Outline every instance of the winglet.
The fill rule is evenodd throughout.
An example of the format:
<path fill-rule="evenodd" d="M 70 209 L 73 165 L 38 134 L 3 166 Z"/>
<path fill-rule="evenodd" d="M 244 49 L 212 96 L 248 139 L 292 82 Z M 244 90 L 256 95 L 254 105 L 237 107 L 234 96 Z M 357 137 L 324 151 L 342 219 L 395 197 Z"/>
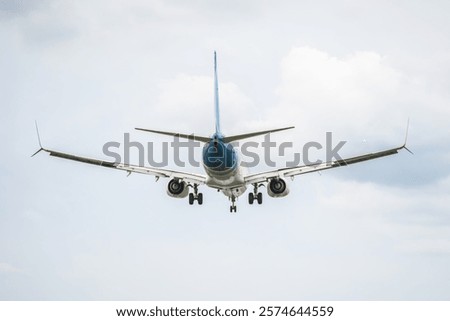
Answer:
<path fill-rule="evenodd" d="M 35 125 L 37 134 L 38 142 L 40 147 L 41 148 L 32 155 L 30 156 L 32 157 L 39 153 L 40 151 L 45 150 L 42 146 L 39 132 L 37 121 L 35 121 Z"/>
<path fill-rule="evenodd" d="M 406 147 L 407 140 L 408 136 L 409 126 L 409 117 L 407 121 L 407 126 L 406 131 L 404 145 L 403 143 L 402 148 L 406 149 L 409 153 L 414 154 L 413 152 Z"/>

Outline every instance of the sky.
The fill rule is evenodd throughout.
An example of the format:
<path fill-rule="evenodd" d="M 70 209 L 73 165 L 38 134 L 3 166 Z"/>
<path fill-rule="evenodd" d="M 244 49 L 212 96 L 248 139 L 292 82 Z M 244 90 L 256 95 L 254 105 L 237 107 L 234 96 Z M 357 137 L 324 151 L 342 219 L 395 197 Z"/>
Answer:
<path fill-rule="evenodd" d="M 0 85 L 2 153 L 0 164 L 0 300 L 450 300 L 450 126 L 450 3 L 446 1 L 234 1 L 136 1 L 16 1 L 0 0 Z M 189 206 L 187 199 L 173 199 L 166 195 L 166 180 L 134 174 L 48 157 L 44 152 L 29 158 L 39 148 L 33 121 L 38 120 L 43 146 L 64 152 L 105 159 L 101 148 L 108 141 L 122 142 L 125 132 L 135 141 L 161 143 L 168 139 L 132 130 L 136 127 L 210 135 L 214 130 L 213 101 L 213 51 L 218 53 L 222 131 L 228 135 L 292 125 L 296 129 L 271 136 L 278 142 L 291 141 L 299 148 L 308 141 L 324 142 L 326 132 L 333 132 L 333 139 L 347 141 L 340 154 L 347 157 L 402 145 L 405 138 L 406 122 L 410 119 L 408 145 L 414 156 L 403 150 L 397 155 L 328 171 L 299 176 L 289 183 L 290 196 L 278 199 L 270 198 L 264 190 L 264 205 L 248 205 L 246 193 L 237 201 L 238 214 L 230 214 L 228 199 L 216 191 L 202 187 L 204 205 Z M 201 173 L 203 168 L 180 169 Z M 251 172 L 267 169 L 263 163 Z"/>

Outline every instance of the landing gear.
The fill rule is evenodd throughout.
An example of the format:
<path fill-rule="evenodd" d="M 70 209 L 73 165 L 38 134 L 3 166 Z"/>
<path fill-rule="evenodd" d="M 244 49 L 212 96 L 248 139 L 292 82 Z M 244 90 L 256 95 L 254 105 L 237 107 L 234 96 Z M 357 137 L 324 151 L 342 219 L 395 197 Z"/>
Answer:
<path fill-rule="evenodd" d="M 248 201 L 250 205 L 252 205 L 254 201 L 254 197 L 255 198 L 253 193 L 249 193 L 248 196 Z"/>
<path fill-rule="evenodd" d="M 260 192 L 258 192 L 258 187 L 263 185 L 258 185 L 256 182 L 254 185 L 253 183 L 254 189 L 254 191 L 248 195 L 248 200 L 249 204 L 253 204 L 255 199 L 256 199 L 258 204 L 262 204 L 263 199 L 262 197 L 262 193 Z"/>
<path fill-rule="evenodd" d="M 189 204 L 192 205 L 194 204 L 195 200 L 197 200 L 198 204 L 201 205 L 203 204 L 203 195 L 202 193 L 198 193 L 198 184 L 194 184 L 194 186 L 192 186 L 194 190 L 194 193 L 189 193 Z"/>
<path fill-rule="evenodd" d="M 233 194 L 233 196 L 231 196 L 231 200 L 232 204 L 230 206 L 230 213 L 235 212 L 236 214 L 237 208 L 235 204 L 236 198 Z"/>
<path fill-rule="evenodd" d="M 262 194 L 260 191 L 257 195 L 257 200 L 258 204 L 262 204 Z"/>

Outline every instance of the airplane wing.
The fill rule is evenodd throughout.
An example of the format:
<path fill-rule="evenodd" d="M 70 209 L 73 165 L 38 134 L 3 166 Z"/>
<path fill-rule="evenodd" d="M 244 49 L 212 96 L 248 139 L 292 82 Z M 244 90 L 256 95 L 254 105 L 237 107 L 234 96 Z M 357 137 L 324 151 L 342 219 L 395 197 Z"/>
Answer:
<path fill-rule="evenodd" d="M 121 163 L 112 162 L 78 156 L 74 155 L 46 149 L 42 147 L 34 154 L 32 156 L 36 155 L 38 152 L 43 151 L 48 152 L 52 156 L 71 160 L 86 163 L 125 171 L 129 173 L 137 173 L 151 175 L 160 178 L 160 177 L 173 179 L 174 178 L 181 179 L 187 183 L 198 184 L 204 184 L 206 181 L 206 176 L 199 174 L 182 172 L 159 168 L 137 166 Z"/>
<path fill-rule="evenodd" d="M 379 152 L 371 153 L 349 158 L 338 160 L 313 164 L 280 169 L 256 174 L 251 174 L 244 177 L 245 183 L 247 184 L 264 183 L 276 178 L 286 178 L 309 173 L 348 165 L 369 160 L 396 154 L 402 149 L 405 149 L 411 152 L 406 146 L 406 140 L 405 144 L 396 148 L 384 150 Z"/>

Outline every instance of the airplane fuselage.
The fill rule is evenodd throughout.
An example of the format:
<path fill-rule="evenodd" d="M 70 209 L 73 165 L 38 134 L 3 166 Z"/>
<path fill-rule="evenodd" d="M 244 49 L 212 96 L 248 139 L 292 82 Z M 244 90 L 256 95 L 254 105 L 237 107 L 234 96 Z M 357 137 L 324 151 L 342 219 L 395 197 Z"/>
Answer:
<path fill-rule="evenodd" d="M 214 134 L 209 142 L 204 145 L 202 158 L 203 166 L 207 175 L 206 185 L 221 191 L 227 196 L 231 198 L 237 198 L 245 192 L 246 188 L 244 178 L 245 172 L 244 168 L 239 165 L 239 156 L 233 145 L 230 143 L 225 143 L 223 140 L 223 136 L 219 134 Z"/>

